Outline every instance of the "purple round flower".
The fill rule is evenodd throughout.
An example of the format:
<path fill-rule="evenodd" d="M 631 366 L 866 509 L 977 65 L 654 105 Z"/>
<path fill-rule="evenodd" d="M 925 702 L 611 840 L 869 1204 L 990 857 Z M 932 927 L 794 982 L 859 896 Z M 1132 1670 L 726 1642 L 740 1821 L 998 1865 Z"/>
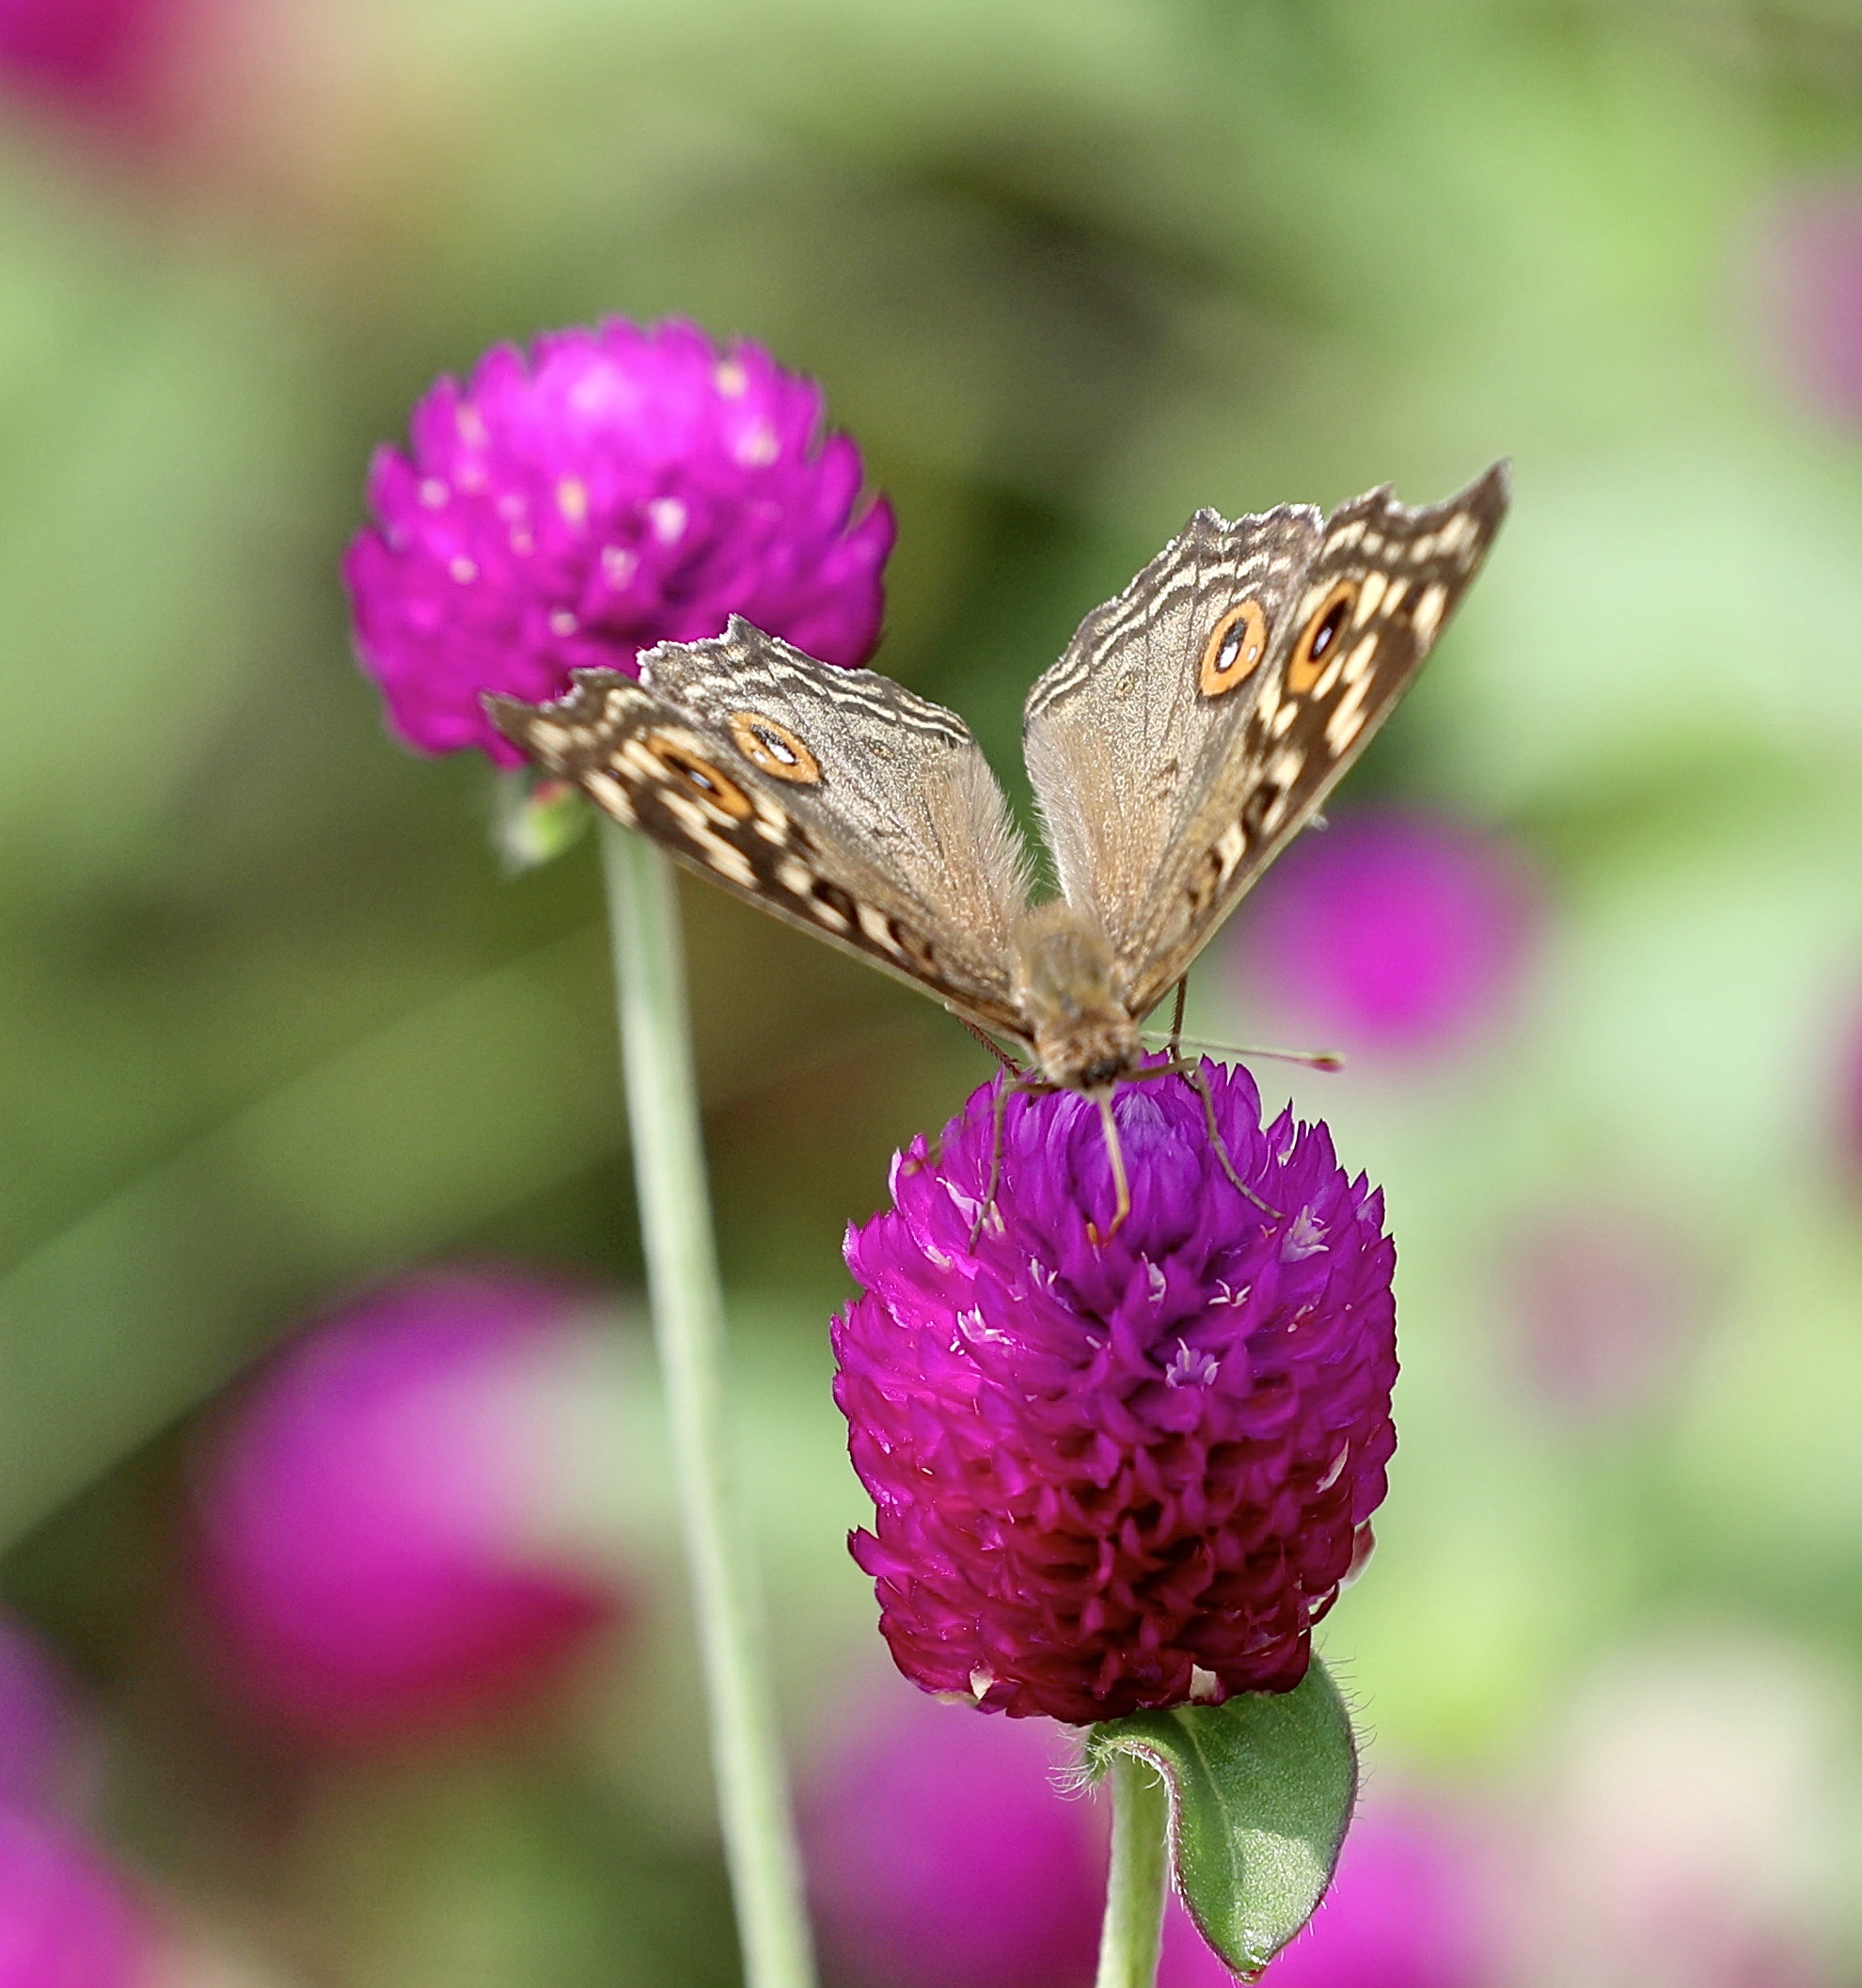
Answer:
<path fill-rule="evenodd" d="M 0 1988 L 143 1988 L 155 1963 L 158 1943 L 151 1924 L 124 1884 L 83 1839 L 63 1826 L 0 1807 Z"/>
<path fill-rule="evenodd" d="M 800 1807 L 812 1905 L 833 1976 L 852 1988 L 1081 1988 L 1092 1980 L 1105 1882 L 1104 1810 L 1097 1802 L 1063 1794 L 1058 1780 L 1075 1761 L 1052 1728 L 980 1719 L 897 1688 L 873 1706 L 812 1776 Z"/>
<path fill-rule="evenodd" d="M 970 1241 L 991 1173 L 994 1083 L 975 1092 L 933 1154 L 922 1138 L 893 1163 L 893 1206 L 848 1235 L 847 1262 L 863 1292 L 835 1321 L 836 1398 L 849 1423 L 852 1462 L 876 1504 L 875 1530 L 853 1535 L 854 1557 L 876 1579 L 883 1633 L 902 1672 L 929 1691 L 967 1693 L 986 1710 L 1087 1723 L 1147 1708 L 1295 1686 L 1308 1666 L 1309 1633 L 1365 1550 L 1395 1441 L 1389 1400 L 1396 1375 L 1393 1242 L 1383 1234 L 1381 1194 L 1342 1173 L 1324 1126 L 1260 1125 L 1258 1092 L 1247 1072 L 1204 1064 L 1233 1165 L 1271 1214 L 1231 1184 L 1211 1144 L 1196 1090 L 1181 1077 L 1119 1086 L 1113 1106 L 1132 1192 L 1128 1218 L 1104 1241 L 1116 1202 L 1098 1112 L 1071 1092 L 1007 1100 L 995 1207 Z"/>
<path fill-rule="evenodd" d="M 537 1280 L 481 1272 L 426 1276 L 372 1295 L 311 1331 L 256 1381 L 203 1453 L 196 1488 L 196 1580 L 221 1671 L 253 1709 L 306 1736 L 360 1740 L 421 1729 L 499 1707 L 550 1679 L 623 1604 L 614 1582 L 538 1546 L 537 1506 L 549 1495 L 548 1416 L 552 1400 L 560 1420 L 589 1383 L 586 1340 L 603 1330 L 580 1318 L 574 1294 Z"/>
<path fill-rule="evenodd" d="M 822 392 L 747 341 L 720 355 L 698 327 L 675 321 L 648 328 L 612 320 L 539 338 L 529 355 L 504 345 L 485 355 L 466 387 L 443 377 L 414 411 L 411 455 L 383 448 L 372 462 L 369 497 L 379 526 L 358 533 L 344 560 L 361 661 L 385 692 L 393 727 L 411 746 L 434 754 L 477 746 L 504 766 L 522 758 L 481 711 L 481 691 L 540 702 L 564 695 L 576 667 L 633 670 L 639 651 L 664 639 L 696 640 L 720 634 L 733 612 L 828 663 L 860 665 L 876 641 L 894 519 L 883 499 L 860 509 L 862 471 L 856 445 L 841 434 L 821 438 Z"/>
<path fill-rule="evenodd" d="M 1466 826 L 1417 813 L 1378 807 L 1340 820 L 1324 832 L 1305 837 L 1282 860 L 1246 923 L 1239 955 L 1244 973 L 1260 978 L 1270 1000 L 1302 1027 L 1345 1049 L 1427 1050 L 1452 1044 L 1501 1010 L 1518 987 L 1534 922 L 1535 895 L 1513 851 Z"/>

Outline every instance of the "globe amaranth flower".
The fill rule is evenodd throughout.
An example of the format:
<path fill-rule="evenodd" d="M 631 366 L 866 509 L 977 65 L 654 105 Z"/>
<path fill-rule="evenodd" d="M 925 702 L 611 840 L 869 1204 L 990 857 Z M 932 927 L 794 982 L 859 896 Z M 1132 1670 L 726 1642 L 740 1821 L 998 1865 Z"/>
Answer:
<path fill-rule="evenodd" d="M 193 1570 L 212 1653 L 231 1688 L 262 1718 L 308 1738 L 374 1741 L 499 1709 L 553 1679 L 594 1633 L 624 1614 L 627 1596 L 617 1570 L 552 1538 L 547 1507 L 564 1491 L 564 1432 L 603 1381 L 610 1333 L 564 1287 L 509 1272 L 430 1273 L 369 1296 L 315 1327 L 260 1376 L 208 1441 L 195 1472 Z"/>
<path fill-rule="evenodd" d="M 1266 1209 L 1227 1179 L 1194 1088 L 1180 1076 L 1119 1086 L 1112 1105 L 1132 1191 L 1129 1216 L 1108 1239 L 1115 1191 L 1097 1108 L 1079 1095 L 1011 1096 L 1002 1115 L 998 1191 L 979 1227 L 992 1166 L 995 1086 L 975 1093 L 933 1154 L 922 1139 L 893 1164 L 893 1206 L 848 1236 L 847 1261 L 862 1291 L 835 1322 L 836 1397 L 849 1424 L 852 1462 L 876 1504 L 875 1528 L 853 1536 L 854 1557 L 876 1579 L 883 1633 L 901 1670 L 929 1691 L 969 1693 L 984 1709 L 1085 1723 L 1149 1708 L 1296 1685 L 1308 1665 L 1310 1631 L 1365 1551 L 1395 1441 L 1389 1403 L 1396 1374 L 1393 1245 L 1382 1230 L 1381 1194 L 1339 1170 L 1324 1126 L 1259 1123 L 1259 1095 L 1247 1072 L 1204 1064 L 1218 1123 L 1236 1169 Z"/>
<path fill-rule="evenodd" d="M 380 450 L 369 483 L 377 526 L 358 533 L 344 560 L 360 658 L 385 693 L 393 728 L 413 747 L 435 753 L 477 746 L 504 766 L 521 760 L 481 711 L 481 691 L 538 702 L 562 696 L 576 667 L 633 670 L 639 652 L 661 640 L 718 636 L 733 612 L 828 663 L 858 666 L 876 640 L 894 520 L 883 499 L 862 509 L 860 456 L 845 435 L 821 436 L 822 393 L 748 342 L 720 354 L 698 327 L 678 322 L 647 328 L 616 320 L 539 338 L 528 356 L 509 345 L 489 352 L 466 386 L 442 378 L 414 411 L 411 453 Z"/>
<path fill-rule="evenodd" d="M 1318 1031 L 1328 1045 L 1361 1050 L 1426 1051 L 1454 1045 L 1504 1009 L 1519 986 L 1536 920 L 1536 896 L 1518 854 L 1498 840 L 1462 824 L 1411 810 L 1374 808 L 1338 820 L 1323 834 L 1305 837 L 1281 860 L 1240 930 L 1236 957 L 1243 978 L 1257 984 L 1293 1029 Z"/>

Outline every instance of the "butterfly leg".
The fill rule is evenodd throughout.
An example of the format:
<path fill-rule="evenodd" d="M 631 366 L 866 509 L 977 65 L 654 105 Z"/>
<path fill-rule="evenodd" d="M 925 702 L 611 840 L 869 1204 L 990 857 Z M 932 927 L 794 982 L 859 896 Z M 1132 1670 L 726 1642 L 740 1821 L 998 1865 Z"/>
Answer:
<path fill-rule="evenodd" d="M 985 1030 L 965 1017 L 959 1015 L 955 1017 L 966 1030 L 989 1051 L 1004 1070 L 1018 1078 L 1023 1067 Z"/>
<path fill-rule="evenodd" d="M 1047 1095 L 1056 1087 L 1039 1081 L 1021 1078 L 1018 1073 L 1013 1081 L 999 1081 L 992 1103 L 992 1134 L 990 1170 L 986 1194 L 971 1227 L 969 1241 L 971 1248 L 975 1247 L 983 1227 L 994 1207 L 999 1187 L 1002 1157 L 1004 1116 L 1008 1098 L 1014 1095 L 1034 1096 Z"/>
<path fill-rule="evenodd" d="M 1216 1118 L 1212 1095 L 1200 1063 L 1192 1058 L 1180 1058 L 1171 1063 L 1150 1065 L 1133 1073 L 1127 1081 L 1140 1081 L 1175 1075 L 1183 1076 L 1195 1090 L 1202 1103 L 1206 1125 L 1214 1150 L 1227 1179 L 1252 1203 L 1273 1221 L 1286 1220 L 1284 1212 L 1272 1207 L 1238 1174 Z"/>
<path fill-rule="evenodd" d="M 1187 973 L 1176 984 L 1172 1024 L 1168 1043 L 1168 1053 L 1173 1064 L 1182 1060 L 1181 1041 L 1187 994 Z"/>

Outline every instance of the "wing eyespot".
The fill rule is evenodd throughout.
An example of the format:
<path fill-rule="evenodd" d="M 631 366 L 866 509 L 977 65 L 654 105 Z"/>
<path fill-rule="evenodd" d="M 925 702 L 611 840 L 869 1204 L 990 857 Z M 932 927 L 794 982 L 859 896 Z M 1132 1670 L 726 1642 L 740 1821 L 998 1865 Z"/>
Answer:
<path fill-rule="evenodd" d="M 800 783 L 815 783 L 822 778 L 818 758 L 795 732 L 764 714 L 742 709 L 729 716 L 728 724 L 734 743 L 743 756 L 759 769 L 777 779 Z"/>
<path fill-rule="evenodd" d="M 1230 691 L 1248 679 L 1259 666 L 1268 647 L 1269 630 L 1266 616 L 1259 601 L 1252 596 L 1225 613 L 1212 629 L 1201 656 L 1198 674 L 1200 690 L 1212 699 Z"/>
<path fill-rule="evenodd" d="M 1323 672 L 1333 647 L 1343 638 L 1359 588 L 1356 580 L 1342 580 L 1336 583 L 1303 628 L 1287 669 L 1286 686 L 1291 695 L 1303 696 L 1309 693 Z"/>
<path fill-rule="evenodd" d="M 753 812 L 752 803 L 740 788 L 711 763 L 664 735 L 647 739 L 648 749 L 671 777 L 694 795 L 702 804 L 738 822 L 747 819 Z"/>

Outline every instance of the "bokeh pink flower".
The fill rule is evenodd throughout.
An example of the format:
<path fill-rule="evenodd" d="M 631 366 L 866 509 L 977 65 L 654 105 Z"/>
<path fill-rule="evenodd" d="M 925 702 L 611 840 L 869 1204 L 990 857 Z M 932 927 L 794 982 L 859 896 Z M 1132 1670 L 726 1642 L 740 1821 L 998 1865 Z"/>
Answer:
<path fill-rule="evenodd" d="M 1100 1805 L 1082 1794 L 1065 1795 L 1059 1783 L 1079 1749 L 1049 1725 L 981 1718 L 895 1686 L 876 1695 L 821 1760 L 805 1789 L 802 1820 L 812 1902 L 830 1973 L 852 1988 L 1068 1988 L 1092 1979 L 1104 1883 L 1104 1818 Z"/>
<path fill-rule="evenodd" d="M 1656 1399 L 1677 1377 L 1700 1326 L 1704 1294 L 1699 1245 L 1652 1210 L 1628 1208 L 1616 1202 L 1539 1208 L 1507 1242 L 1505 1265 L 1523 1377 L 1537 1399 L 1562 1412 L 1585 1418 L 1632 1411 Z"/>
<path fill-rule="evenodd" d="M 145 127 L 160 111 L 182 36 L 206 10 L 210 0 L 0 0 L 0 89 L 101 128 L 135 131 Z"/>
<path fill-rule="evenodd" d="M 0 1807 L 0 1988 L 148 1988 L 160 1944 L 152 1922 L 132 1888 L 87 1840 L 64 1824 L 8 1807 Z"/>
<path fill-rule="evenodd" d="M 0 1614 L 0 1805 L 29 1810 L 49 1809 L 72 1791 L 83 1739 L 84 1721 L 74 1685 L 58 1660 L 39 1638 L 15 1618 Z"/>
<path fill-rule="evenodd" d="M 521 760 L 480 709 L 480 693 L 494 691 L 534 702 L 561 697 L 579 666 L 632 671 L 639 652 L 661 640 L 717 637 L 733 612 L 832 665 L 860 665 L 876 642 L 894 519 L 883 499 L 862 506 L 861 458 L 846 435 L 822 434 L 823 394 L 748 341 L 719 352 L 696 325 L 674 322 L 647 328 L 610 319 L 595 329 L 549 333 L 526 353 L 503 345 L 485 355 L 466 386 L 442 378 L 414 410 L 411 452 L 381 449 L 371 470 L 370 499 L 377 523 L 356 535 L 344 560 L 361 663 L 384 691 L 393 729 L 418 749 L 435 754 L 477 746 L 502 766 Z"/>
<path fill-rule="evenodd" d="M 1806 190 L 1780 200 L 1769 213 L 1761 255 L 1768 333 L 1791 383 L 1809 404 L 1844 424 L 1862 422 L 1862 179 Z"/>
<path fill-rule="evenodd" d="M 1537 893 L 1519 852 L 1483 830 L 1420 811 L 1379 806 L 1341 817 L 1322 831 L 1310 832 L 1282 858 L 1238 928 L 1236 959 L 1245 986 L 1260 990 L 1284 1025 L 1311 1036 L 1311 1047 L 1371 1052 L 1424 1053 L 1456 1047 L 1505 1013 L 1520 990 L 1537 921 Z"/>
<path fill-rule="evenodd" d="M 806 1785 L 802 1813 L 812 1901 L 830 1978 L 844 1988 L 1088 1988 L 1094 1971 L 1106 1874 L 1108 1809 L 1102 1795 L 1077 1788 L 1078 1744 L 1037 1722 L 980 1719 L 965 1709 L 892 1691 L 876 1694 L 825 1749 Z M 1373 1800 L 1351 1828 L 1333 1887 L 1311 1925 L 1266 1970 L 1267 1988 L 1496 1988 L 1508 1977 L 1500 1964 L 1495 1863 L 1469 1830 L 1444 1810 L 1409 1796 Z M 1158 1988 L 1231 1988 L 1234 1980 L 1174 1894 L 1167 1908 Z"/>
<path fill-rule="evenodd" d="M 563 1415 L 586 1381 L 585 1336 L 598 1331 L 574 1292 L 536 1278 L 484 1271 L 425 1275 L 372 1294 L 312 1329 L 258 1378 L 212 1435 L 196 1471 L 194 1572 L 212 1652 L 226 1681 L 259 1714 L 307 1737 L 360 1740 L 396 1736 L 498 1710 L 554 1679 L 572 1656 L 624 1612 L 625 1597 L 609 1572 L 539 1550 L 533 1517 L 550 1484 L 550 1441 L 536 1413 L 536 1386 L 555 1387 Z"/>

